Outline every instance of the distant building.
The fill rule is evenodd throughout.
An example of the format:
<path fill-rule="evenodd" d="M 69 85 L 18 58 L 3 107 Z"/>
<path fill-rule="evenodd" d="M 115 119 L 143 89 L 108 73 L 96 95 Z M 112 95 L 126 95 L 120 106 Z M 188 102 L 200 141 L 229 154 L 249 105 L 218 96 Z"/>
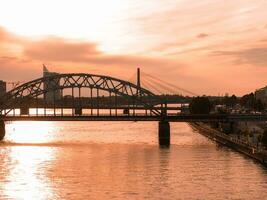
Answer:
<path fill-rule="evenodd" d="M 47 90 L 48 92 L 44 94 L 44 97 L 48 103 L 53 103 L 53 102 L 61 99 L 61 94 L 60 90 L 55 89 L 55 88 L 59 88 L 60 82 L 59 84 L 59 80 L 57 81 L 49 82 L 51 81 L 44 82 L 44 90 Z M 43 77 L 48 77 L 57 75 L 60 73 L 53 72 L 49 72 L 49 71 L 44 64 L 43 67 Z"/>
<path fill-rule="evenodd" d="M 267 104 L 267 86 L 265 87 L 264 87 L 255 91 L 255 96 L 257 100 L 259 99 L 260 100 L 264 103 Z"/>
<path fill-rule="evenodd" d="M 0 81 L 0 97 L 2 97 L 6 92 L 6 82 L 5 82 L 1 80 Z"/>

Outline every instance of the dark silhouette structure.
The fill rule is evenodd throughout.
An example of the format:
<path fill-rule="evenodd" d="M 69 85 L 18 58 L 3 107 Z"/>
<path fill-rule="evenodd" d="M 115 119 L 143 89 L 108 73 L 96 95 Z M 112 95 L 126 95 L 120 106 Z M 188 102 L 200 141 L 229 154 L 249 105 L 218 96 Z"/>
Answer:
<path fill-rule="evenodd" d="M 139 84 L 135 84 L 119 79 L 107 76 L 90 74 L 79 73 L 77 74 L 58 74 L 37 79 L 26 83 L 8 92 L 1 98 L 0 111 L 0 141 L 5 137 L 5 126 L 4 121 L 30 120 L 51 121 L 159 121 L 159 144 L 169 146 L 170 142 L 170 127 L 169 122 L 216 122 L 220 121 L 224 122 L 235 121 L 267 120 L 267 115 L 245 115 L 215 114 L 188 114 L 180 113 L 180 108 L 168 107 L 164 100 L 150 91 L 140 86 L 140 77 L 138 78 Z M 124 105 L 118 103 L 118 98 L 124 99 Z M 60 99 L 55 95 L 60 91 Z M 55 97 L 51 100 L 51 94 Z M 48 92 L 50 97 L 47 100 Z"/>
<path fill-rule="evenodd" d="M 189 105 L 190 113 L 195 114 L 209 114 L 211 109 L 211 104 L 208 98 L 206 97 L 196 97 L 195 99 L 194 97 Z"/>

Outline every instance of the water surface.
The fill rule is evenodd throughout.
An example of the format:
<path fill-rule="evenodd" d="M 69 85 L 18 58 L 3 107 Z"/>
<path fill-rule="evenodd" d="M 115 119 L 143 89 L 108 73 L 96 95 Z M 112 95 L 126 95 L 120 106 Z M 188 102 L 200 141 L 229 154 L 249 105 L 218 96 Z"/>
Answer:
<path fill-rule="evenodd" d="M 5 141 L 0 144 L 0 199 L 119 199 L 234 199 L 267 199 L 267 169 L 261 165 L 248 158 L 225 147 L 219 146 L 201 135 L 185 123 L 171 123 L 171 148 L 158 148 L 157 123 L 144 122 L 14 122 L 6 125 L 7 133 Z"/>

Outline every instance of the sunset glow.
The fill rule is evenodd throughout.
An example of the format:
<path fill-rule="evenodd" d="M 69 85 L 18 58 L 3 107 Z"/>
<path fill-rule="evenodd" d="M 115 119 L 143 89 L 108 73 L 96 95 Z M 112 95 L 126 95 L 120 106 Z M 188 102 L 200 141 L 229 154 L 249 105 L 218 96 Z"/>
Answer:
<path fill-rule="evenodd" d="M 250 0 L 223 1 L 215 0 L 196 1 L 192 0 L 166 1 L 153 0 L 143 1 L 139 0 L 131 1 L 112 0 L 108 1 L 85 1 L 81 0 L 75 1 L 39 1 L 33 0 L 21 1 L 11 0 L 0 3 L 0 66 L 2 74 L 2 79 L 26 81 L 41 76 L 41 63 L 46 63 L 54 71 L 70 73 L 71 72 L 80 72 L 106 74 L 128 80 L 134 73 L 137 66 L 141 66 L 142 71 L 158 76 L 188 90 L 198 93 L 215 95 L 227 93 L 241 95 L 266 85 L 266 56 L 267 27 L 266 16 L 267 2 L 262 0 L 258 1 Z M 16 69 L 16 73 L 11 73 L 10 69 Z"/>
<path fill-rule="evenodd" d="M 58 200 L 66 199 L 125 200 L 137 199 L 156 200 L 168 199 L 215 200 L 233 199 L 252 200 L 267 200 L 267 4 L 267 0 L 7 0 L 0 2 L 0 200 L 45 200 L 49 199 Z"/>

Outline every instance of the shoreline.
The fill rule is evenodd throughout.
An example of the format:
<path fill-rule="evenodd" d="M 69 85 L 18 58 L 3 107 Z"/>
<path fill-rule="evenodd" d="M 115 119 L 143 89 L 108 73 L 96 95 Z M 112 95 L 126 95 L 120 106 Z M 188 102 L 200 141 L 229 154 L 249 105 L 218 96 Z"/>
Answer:
<path fill-rule="evenodd" d="M 238 139 L 232 137 L 220 131 L 216 130 L 205 124 L 196 122 L 197 123 L 189 123 L 191 127 L 192 127 L 198 130 L 200 134 L 201 134 L 216 142 L 228 147 L 251 158 L 257 161 L 266 166 L 267 166 L 267 151 L 264 150 L 259 148 L 258 147 L 242 141 Z"/>

